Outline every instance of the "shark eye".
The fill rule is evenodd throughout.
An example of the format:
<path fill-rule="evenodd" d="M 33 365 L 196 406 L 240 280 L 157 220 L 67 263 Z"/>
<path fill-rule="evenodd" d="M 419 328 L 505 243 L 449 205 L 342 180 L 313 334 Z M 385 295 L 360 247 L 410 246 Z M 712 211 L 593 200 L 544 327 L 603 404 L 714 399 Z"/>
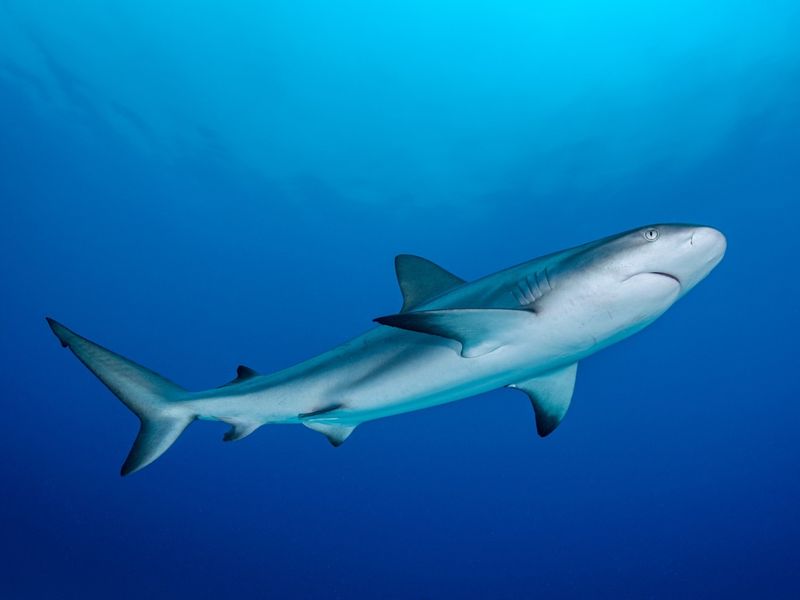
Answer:
<path fill-rule="evenodd" d="M 659 230 L 652 228 L 645 230 L 642 234 L 646 240 L 651 242 L 657 240 L 659 236 Z"/>

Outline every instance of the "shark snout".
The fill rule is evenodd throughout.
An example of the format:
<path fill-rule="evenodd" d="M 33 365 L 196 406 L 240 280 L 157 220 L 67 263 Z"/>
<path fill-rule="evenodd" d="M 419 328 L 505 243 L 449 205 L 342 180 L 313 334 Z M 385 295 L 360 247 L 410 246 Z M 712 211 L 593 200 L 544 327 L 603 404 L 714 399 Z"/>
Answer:
<path fill-rule="evenodd" d="M 727 241 L 724 235 L 718 230 L 711 227 L 697 227 L 692 230 L 690 241 L 690 245 L 697 251 L 701 252 L 706 255 L 709 262 L 718 262 L 723 256 L 727 247 Z"/>
<path fill-rule="evenodd" d="M 727 246 L 726 237 L 718 230 L 712 227 L 698 226 L 692 228 L 689 233 L 688 244 L 684 240 L 683 252 L 681 252 L 679 262 L 674 268 L 675 272 L 679 277 L 682 284 L 684 294 L 703 279 L 717 266 L 724 256 Z"/>

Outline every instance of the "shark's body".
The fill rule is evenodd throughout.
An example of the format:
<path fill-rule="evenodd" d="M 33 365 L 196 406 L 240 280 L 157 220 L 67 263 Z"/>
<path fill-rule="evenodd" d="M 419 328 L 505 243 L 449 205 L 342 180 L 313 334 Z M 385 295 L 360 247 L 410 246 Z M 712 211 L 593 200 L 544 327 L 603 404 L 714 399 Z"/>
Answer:
<path fill-rule="evenodd" d="M 233 426 L 224 439 L 243 439 L 263 424 L 300 423 L 325 434 L 334 445 L 340 445 L 356 426 L 366 421 L 449 402 L 506 386 L 526 391 L 533 403 L 539 435 L 547 435 L 557 426 L 570 404 L 578 360 L 638 331 L 653 321 L 712 270 L 724 255 L 726 239 L 715 229 L 682 225 L 660 225 L 631 231 L 537 259 L 468 283 L 424 259 L 406 255 L 396 258 L 396 268 L 405 303 L 400 313 L 375 320 L 381 325 L 338 347 L 292 367 L 268 376 L 240 366 L 235 380 L 217 389 L 191 393 L 146 369 L 83 338 L 53 320 L 47 319 L 64 346 L 68 346 L 141 420 L 141 430 L 122 470 L 123 475 L 140 469 L 159 457 L 194 419 L 220 420 Z"/>

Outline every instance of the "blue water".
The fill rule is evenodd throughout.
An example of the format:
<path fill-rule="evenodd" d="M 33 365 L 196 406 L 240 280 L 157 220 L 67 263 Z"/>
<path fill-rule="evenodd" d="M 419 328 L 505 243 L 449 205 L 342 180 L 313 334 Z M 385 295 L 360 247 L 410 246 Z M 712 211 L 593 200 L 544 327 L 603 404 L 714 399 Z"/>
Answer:
<path fill-rule="evenodd" d="M 32 2 L 0 0 L 0 376 L 4 428 L 0 441 L 0 598 L 800 598 L 800 457 L 797 358 L 800 232 L 800 4 L 794 1 L 660 2 L 324 2 Z M 139 423 L 52 335 L 45 314 L 194 390 L 230 381 L 239 363 L 270 373 L 353 337 L 401 305 L 391 261 L 401 251 L 424 255 L 464 278 L 478 277 L 533 257 L 643 224 L 667 220 L 714 225 L 728 235 L 728 256 L 711 275 L 651 328 L 582 362 L 571 412 L 552 437 L 538 439 L 528 399 L 511 389 L 363 425 L 339 450 L 305 427 L 265 427 L 244 441 L 222 445 L 223 424 L 195 423 L 158 462 L 129 478 L 117 475 Z"/>

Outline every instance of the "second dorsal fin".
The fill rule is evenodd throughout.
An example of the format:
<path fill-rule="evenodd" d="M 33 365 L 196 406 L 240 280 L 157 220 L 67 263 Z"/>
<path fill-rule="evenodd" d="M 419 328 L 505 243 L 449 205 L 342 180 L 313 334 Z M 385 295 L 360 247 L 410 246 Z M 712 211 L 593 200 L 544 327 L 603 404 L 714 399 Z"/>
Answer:
<path fill-rule="evenodd" d="M 405 312 L 411 310 L 433 298 L 442 294 L 466 282 L 427 259 L 418 256 L 403 254 L 395 257 L 395 267 L 397 279 L 403 296 L 403 305 L 400 312 Z"/>
<path fill-rule="evenodd" d="M 232 385 L 237 384 L 250 379 L 259 375 L 259 373 L 252 369 L 248 367 L 240 364 L 237 368 L 237 375 L 234 379 L 220 387 L 224 387 Z"/>

